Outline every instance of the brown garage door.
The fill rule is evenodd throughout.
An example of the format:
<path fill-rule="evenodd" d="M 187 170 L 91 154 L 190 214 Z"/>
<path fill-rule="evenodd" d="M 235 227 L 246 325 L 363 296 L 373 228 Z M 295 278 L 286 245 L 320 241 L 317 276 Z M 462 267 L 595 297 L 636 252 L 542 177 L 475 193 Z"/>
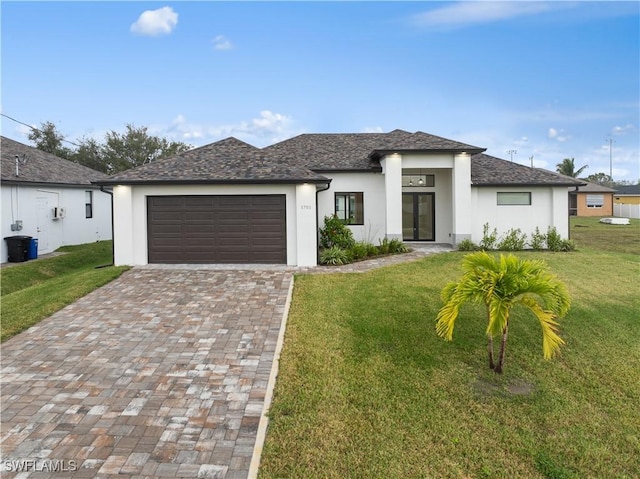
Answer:
<path fill-rule="evenodd" d="M 147 197 L 148 236 L 148 263 L 194 263 L 198 264 L 213 263 L 260 263 L 265 264 L 286 263 L 286 195 L 253 195 L 249 196 L 163 196 Z"/>

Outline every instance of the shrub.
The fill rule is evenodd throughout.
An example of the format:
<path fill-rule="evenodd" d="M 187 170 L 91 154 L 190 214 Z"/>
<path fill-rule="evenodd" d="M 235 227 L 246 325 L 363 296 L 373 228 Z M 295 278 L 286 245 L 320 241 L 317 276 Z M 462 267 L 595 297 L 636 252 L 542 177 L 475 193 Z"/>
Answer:
<path fill-rule="evenodd" d="M 546 242 L 546 234 L 540 232 L 539 228 L 537 226 L 533 235 L 532 233 L 530 244 L 532 249 L 537 250 L 543 250 L 545 246 Z"/>
<path fill-rule="evenodd" d="M 573 251 L 576 249 L 576 245 L 574 241 L 567 239 L 563 239 L 557 231 L 555 227 L 549 227 L 547 235 L 547 246 L 550 251 L 559 252 L 564 252 Z"/>
<path fill-rule="evenodd" d="M 458 251 L 475 251 L 479 250 L 479 246 L 469 239 L 464 239 L 457 244 L 457 247 Z"/>
<path fill-rule="evenodd" d="M 394 254 L 401 253 L 405 253 L 409 251 L 408 247 L 399 239 L 395 238 L 389 241 L 389 253 Z"/>
<path fill-rule="evenodd" d="M 380 255 L 389 254 L 389 241 L 385 236 L 379 243 L 378 248 L 377 246 L 378 252 Z"/>
<path fill-rule="evenodd" d="M 489 224 L 485 223 L 483 226 L 483 237 L 480 243 L 480 248 L 484 250 L 491 250 L 495 249 L 498 240 L 498 236 L 497 229 L 495 229 L 489 234 Z"/>
<path fill-rule="evenodd" d="M 515 251 L 519 251 L 524 249 L 526 242 L 526 235 L 519 228 L 515 229 L 511 228 L 506 234 L 499 242 L 497 246 L 498 250 Z"/>
<path fill-rule="evenodd" d="M 364 259 L 370 256 L 377 254 L 377 248 L 373 244 L 365 242 L 356 242 L 352 248 L 350 248 L 350 253 L 354 260 L 359 260 Z M 371 253 L 373 250 L 373 254 Z"/>
<path fill-rule="evenodd" d="M 351 257 L 347 251 L 337 246 L 333 246 L 333 247 L 326 249 L 321 252 L 320 259 L 320 264 L 333 265 L 342 265 L 347 264 L 351 262 Z"/>
<path fill-rule="evenodd" d="M 549 227 L 546 237 L 547 246 L 549 250 L 554 251 L 561 251 L 563 240 L 559 233 L 557 231 L 555 227 Z"/>
<path fill-rule="evenodd" d="M 328 249 L 335 247 L 346 250 L 354 246 L 355 242 L 351 230 L 340 221 L 336 215 L 331 216 L 326 216 L 324 219 L 324 227 L 320 229 L 320 244 L 321 248 Z"/>

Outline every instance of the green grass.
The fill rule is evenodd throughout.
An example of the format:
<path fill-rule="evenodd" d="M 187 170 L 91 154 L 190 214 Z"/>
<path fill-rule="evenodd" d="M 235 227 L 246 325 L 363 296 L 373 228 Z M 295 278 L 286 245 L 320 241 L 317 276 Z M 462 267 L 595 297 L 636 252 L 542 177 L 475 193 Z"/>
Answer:
<path fill-rule="evenodd" d="M 99 269 L 95 267 L 111 263 L 111 240 L 83 245 L 62 247 L 58 251 L 67 253 L 59 256 L 14 265 L 1 269 L 1 340 L 3 341 L 30 327 L 83 296 L 116 278 L 129 268 L 111 266 Z"/>
<path fill-rule="evenodd" d="M 496 375 L 486 365 L 485 313 L 481 307 L 469 306 L 462 308 L 452 343 L 436 337 L 434 319 L 441 305 L 439 294 L 445 282 L 459 278 L 462 252 L 439 254 L 414 262 L 360 274 L 306 275 L 297 276 L 259 477 L 266 478 L 634 478 L 640 476 L 640 416 L 637 409 L 640 396 L 640 292 L 638 287 L 640 251 L 633 233 L 638 234 L 637 225 L 626 229 L 589 222 L 575 238 L 579 251 L 569 253 L 527 252 L 519 255 L 545 260 L 566 284 L 572 297 L 572 308 L 562 321 L 560 333 L 566 342 L 560 357 L 550 361 L 542 359 L 541 332 L 537 321 L 524 310 L 515 310 L 511 322 L 504 375 Z M 600 237 L 598 241 L 587 236 L 592 231 Z"/>
<path fill-rule="evenodd" d="M 571 217 L 571 224 L 570 234 L 571 238 L 577 242 L 582 249 L 592 249 L 625 253 L 637 253 L 640 249 L 640 220 L 636 219 L 630 219 L 630 225 L 612 225 L 599 222 L 600 217 Z M 614 238 L 613 242 L 610 238 Z"/>

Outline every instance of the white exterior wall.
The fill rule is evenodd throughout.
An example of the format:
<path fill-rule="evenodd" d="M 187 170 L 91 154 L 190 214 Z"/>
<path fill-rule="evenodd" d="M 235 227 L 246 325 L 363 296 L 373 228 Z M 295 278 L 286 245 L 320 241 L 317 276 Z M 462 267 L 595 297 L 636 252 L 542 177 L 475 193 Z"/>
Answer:
<path fill-rule="evenodd" d="M 564 238 L 568 238 L 569 232 L 568 205 L 568 195 L 565 187 L 473 187 L 471 197 L 473 223 L 471 240 L 477 244 L 483 239 L 483 225 L 488 222 L 490 232 L 497 228 L 499 238 L 511 229 L 519 229 L 530 238 L 537 226 L 541 233 L 546 233 L 549 227 L 555 227 L 558 233 Z M 531 205 L 497 205 L 497 192 L 531 192 Z"/>
<path fill-rule="evenodd" d="M 0 257 L 2 263 L 7 262 L 7 245 L 4 238 L 9 236 L 24 235 L 38 239 L 38 255 L 52 252 L 62 246 L 81 244 L 111 239 L 111 195 L 90 187 L 83 188 L 55 187 L 16 186 L 3 184 L 1 188 L 2 206 L 2 237 Z M 93 218 L 85 218 L 85 191 L 93 191 Z M 64 218 L 53 219 L 53 207 L 64 208 Z M 23 230 L 13 232 L 10 225 L 19 220 L 23 222 Z"/>
<path fill-rule="evenodd" d="M 148 265 L 147 220 L 147 196 L 214 195 L 286 195 L 287 265 L 312 266 L 316 264 L 317 252 L 315 185 L 304 184 L 300 185 L 187 185 L 161 186 L 148 185 L 140 186 L 114 186 L 115 250 L 115 265 Z"/>
<path fill-rule="evenodd" d="M 347 173 L 323 174 L 333 179 L 328 190 L 320 192 L 318 196 L 318 208 L 319 228 L 323 226 L 325 216 L 332 216 L 335 212 L 335 193 L 363 192 L 364 225 L 348 225 L 357 241 L 365 241 L 376 244 L 385 236 L 386 199 L 384 177 L 379 173 Z"/>

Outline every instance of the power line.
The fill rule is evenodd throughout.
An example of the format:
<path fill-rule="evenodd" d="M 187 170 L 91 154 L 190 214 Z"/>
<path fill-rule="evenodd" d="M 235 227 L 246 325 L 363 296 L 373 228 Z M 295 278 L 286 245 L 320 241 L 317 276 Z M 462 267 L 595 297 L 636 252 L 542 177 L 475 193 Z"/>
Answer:
<path fill-rule="evenodd" d="M 8 119 L 25 126 L 35 131 L 42 133 L 44 133 L 43 131 L 33 126 L 23 122 L 3 113 L 0 113 L 0 115 Z M 71 144 L 77 147 L 81 147 L 78 144 L 63 138 L 62 137 L 61 141 Z"/>

